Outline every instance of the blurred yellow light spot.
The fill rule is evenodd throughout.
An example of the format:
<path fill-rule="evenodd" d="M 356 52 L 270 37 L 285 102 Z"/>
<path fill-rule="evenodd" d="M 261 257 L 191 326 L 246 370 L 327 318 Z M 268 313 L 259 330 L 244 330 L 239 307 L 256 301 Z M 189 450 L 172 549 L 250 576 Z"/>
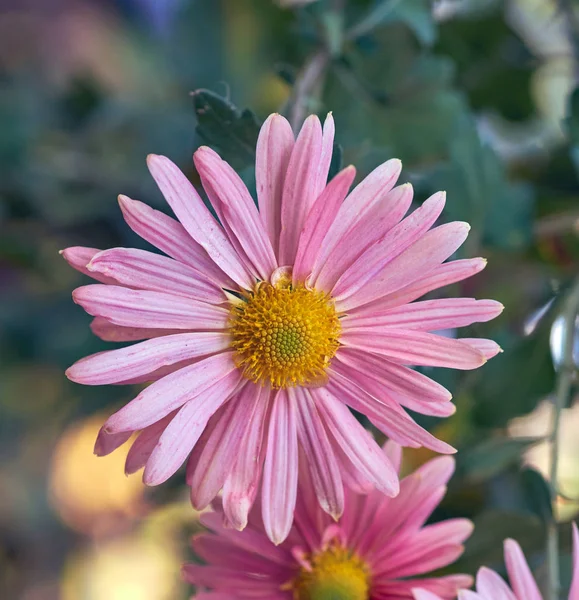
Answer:
<path fill-rule="evenodd" d="M 124 464 L 130 444 L 125 445 L 106 457 L 96 457 L 93 453 L 94 442 L 104 419 L 98 415 L 70 427 L 63 434 L 57 444 L 52 459 L 50 475 L 50 490 L 51 502 L 62 519 L 74 529 L 91 534 L 103 533 L 118 526 L 119 522 L 138 515 L 141 509 L 143 492 L 145 487 L 139 476 L 125 477 L 124 472 Z"/>

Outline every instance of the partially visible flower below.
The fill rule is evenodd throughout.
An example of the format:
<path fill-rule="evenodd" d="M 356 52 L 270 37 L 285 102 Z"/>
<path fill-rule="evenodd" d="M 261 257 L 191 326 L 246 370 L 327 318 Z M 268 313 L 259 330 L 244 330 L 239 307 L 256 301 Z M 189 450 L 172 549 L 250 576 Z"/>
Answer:
<path fill-rule="evenodd" d="M 202 523 L 212 531 L 195 537 L 192 543 L 194 551 L 206 564 L 188 564 L 183 567 L 184 578 L 198 588 L 197 600 L 242 600 L 252 598 L 274 600 L 399 600 L 412 598 L 412 589 L 418 586 L 440 595 L 444 599 L 455 598 L 458 589 L 470 586 L 473 579 L 467 575 L 427 576 L 433 571 L 453 563 L 463 552 L 463 543 L 472 532 L 472 523 L 465 519 L 451 519 L 429 525 L 424 524 L 445 494 L 447 483 L 454 470 L 454 458 L 440 457 L 430 461 L 402 480 L 400 494 L 395 498 L 389 498 L 375 490 L 366 495 L 347 490 L 343 517 L 336 523 L 320 509 L 306 472 L 302 480 L 294 524 L 286 541 L 276 548 L 271 545 L 255 508 L 251 511 L 249 524 L 245 531 L 239 532 L 226 527 L 221 508 L 201 516 Z M 400 446 L 388 442 L 383 450 L 398 469 L 401 455 Z"/>
<path fill-rule="evenodd" d="M 153 383 L 107 420 L 96 442 L 96 454 L 107 455 L 140 431 L 127 456 L 126 471 L 132 473 L 144 467 L 144 482 L 150 485 L 161 484 L 186 462 L 193 506 L 203 510 L 223 488 L 223 510 L 233 527 L 243 529 L 259 490 L 265 527 L 273 542 L 283 542 L 291 526 L 296 499 L 299 451 L 305 454 L 320 506 L 336 519 L 344 509 L 344 485 L 378 489 L 390 496 L 398 494 L 398 476 L 376 443 L 347 407 L 362 413 L 389 438 L 403 446 L 426 447 L 441 454 L 455 450 L 420 427 L 404 409 L 440 418 L 454 413 L 450 392 L 410 366 L 417 365 L 473 370 L 500 351 L 494 341 L 476 338 L 451 339 L 432 332 L 487 321 L 501 313 L 501 303 L 465 297 L 414 301 L 429 292 L 470 277 L 486 266 L 482 258 L 447 261 L 465 241 L 470 227 L 458 221 L 433 227 L 443 211 L 446 195 L 437 192 L 407 217 L 413 194 L 410 184 L 394 187 L 402 167 L 399 160 L 388 160 L 349 192 L 356 173 L 351 165 L 327 182 L 334 139 L 334 121 L 330 114 L 323 126 L 315 115 L 306 120 L 296 140 L 287 119 L 272 114 L 262 126 L 256 148 L 256 183 L 259 211 L 239 175 L 212 150 L 204 146 L 195 152 L 194 161 L 205 190 L 220 221 L 215 219 L 185 175 L 165 156 L 148 156 L 150 171 L 180 222 L 135 200 L 120 196 L 120 205 L 129 227 L 168 256 L 130 248 L 97 249 L 80 247 L 64 249 L 64 258 L 75 268 L 101 282 L 76 289 L 72 298 L 94 317 L 91 330 L 103 340 L 141 343 L 83 358 L 66 372 L 71 380 L 88 385 Z"/>
<path fill-rule="evenodd" d="M 504 543 L 505 562 L 509 580 L 510 586 L 495 572 L 487 567 L 483 567 L 478 571 L 476 579 L 476 591 L 461 590 L 458 595 L 458 600 L 543 600 L 542 596 L 520 546 L 517 542 L 508 538 Z M 573 576 L 567 600 L 579 600 L 579 532 L 574 522 L 573 525 Z M 440 596 L 432 593 L 433 591 L 421 588 L 413 590 L 415 600 L 442 600 Z"/>

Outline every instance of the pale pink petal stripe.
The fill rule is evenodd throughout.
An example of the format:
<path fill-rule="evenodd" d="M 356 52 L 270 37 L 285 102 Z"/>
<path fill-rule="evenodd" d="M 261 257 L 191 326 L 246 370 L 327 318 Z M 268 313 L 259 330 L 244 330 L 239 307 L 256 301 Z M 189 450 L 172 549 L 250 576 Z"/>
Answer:
<path fill-rule="evenodd" d="M 429 292 L 466 279 L 480 272 L 485 268 L 487 261 L 482 258 L 456 260 L 442 264 L 436 267 L 422 277 L 398 290 L 368 304 L 354 309 L 356 314 L 368 311 L 369 314 L 380 313 L 392 308 L 406 304 L 413 301 Z"/>
<path fill-rule="evenodd" d="M 467 344 L 474 348 L 483 354 L 487 360 L 495 356 L 502 351 L 501 347 L 497 343 L 492 340 L 483 338 L 459 338 L 458 342 L 459 341 Z"/>
<path fill-rule="evenodd" d="M 163 378 L 147 387 L 134 399 L 109 418 L 105 424 L 105 429 L 112 433 L 130 430 L 142 429 L 155 422 L 186 403 L 205 394 L 206 390 L 233 372 L 239 378 L 241 376 L 233 361 L 233 354 L 229 352 L 212 356 L 182 369 Z M 230 382 L 221 387 L 230 388 Z"/>
<path fill-rule="evenodd" d="M 270 391 L 268 387 L 248 384 L 247 388 L 251 389 L 254 396 L 252 414 L 248 419 L 248 427 L 241 441 L 237 458 L 233 469 L 226 480 L 223 490 L 223 509 L 227 518 L 236 529 L 243 530 L 247 524 L 248 514 L 255 499 L 262 471 L 265 448 L 265 425 L 269 408 Z"/>
<path fill-rule="evenodd" d="M 86 267 L 90 273 L 101 274 L 114 280 L 124 286 L 146 290 L 168 292 L 194 298 L 212 303 L 220 303 L 225 301 L 225 297 L 220 287 L 205 276 L 184 264 L 170 258 L 142 250 L 130 248 L 114 248 L 97 253 Z"/>
<path fill-rule="evenodd" d="M 363 217 L 359 219 L 345 235 L 329 256 L 327 261 L 322 268 L 316 281 L 316 286 L 325 290 L 331 290 L 342 275 L 370 246 L 381 241 L 393 227 L 397 225 L 407 212 L 412 202 L 413 190 L 411 184 L 405 184 L 392 189 L 382 201 L 372 206 Z"/>
<path fill-rule="evenodd" d="M 426 590 L 418 588 L 413 588 L 412 591 L 415 600 L 442 600 L 440 597 Z M 420 584 L 420 580 L 415 583 Z"/>
<path fill-rule="evenodd" d="M 264 123 L 259 134 L 256 150 L 256 186 L 260 217 L 269 236 L 272 245 L 277 255 L 279 247 L 279 241 L 281 226 L 281 216 L 282 196 L 286 173 L 294 143 L 294 136 L 289 122 L 282 116 L 278 114 L 272 114 Z"/>
<path fill-rule="evenodd" d="M 494 598 L 487 598 L 482 595 L 470 590 L 466 589 L 460 589 L 458 592 L 458 600 L 494 600 Z"/>
<path fill-rule="evenodd" d="M 327 388 L 317 388 L 312 390 L 319 413 L 329 431 L 349 459 L 361 473 L 363 478 L 372 482 L 374 486 L 388 496 L 396 496 L 399 491 L 398 475 L 388 458 L 372 437 L 356 419 L 345 405 L 330 394 Z"/>
<path fill-rule="evenodd" d="M 475 369 L 483 365 L 487 361 L 482 352 L 471 345 L 461 341 L 430 333 L 410 330 L 401 330 L 389 329 L 387 333 L 377 332 L 370 327 L 360 328 L 342 333 L 340 340 L 343 345 L 360 350 L 381 354 L 387 357 L 391 362 L 407 365 L 415 365 L 444 367 L 465 370 Z"/>
<path fill-rule="evenodd" d="M 541 594 L 530 570 L 520 546 L 517 542 L 511 539 L 507 539 L 504 543 L 504 548 L 505 562 L 509 578 L 510 584 L 517 598 L 527 600 L 542 600 Z"/>
<path fill-rule="evenodd" d="M 224 224 L 233 234 L 246 254 L 262 280 L 267 280 L 271 274 L 278 266 L 271 242 L 261 220 L 256 206 L 247 188 L 237 173 L 210 148 L 203 146 L 194 153 L 194 161 L 206 192 L 213 205 L 221 204 Z"/>
<path fill-rule="evenodd" d="M 97 385 L 112 384 L 141 377 L 153 372 L 162 367 L 170 365 L 183 361 L 227 350 L 230 345 L 230 338 L 228 334 L 213 332 L 194 332 L 166 336 L 149 340 L 127 347 L 99 353 L 83 358 L 77 362 L 66 371 L 67 377 L 73 381 L 87 385 Z"/>
<path fill-rule="evenodd" d="M 397 224 L 380 239 L 369 247 L 341 274 L 332 291 L 332 296 L 341 302 L 347 298 L 360 296 L 360 291 L 384 279 L 384 271 L 388 273 L 392 271 L 391 265 L 404 256 L 415 248 L 421 248 L 421 241 L 428 238 L 426 233 L 439 217 L 445 205 L 445 197 L 444 193 L 438 193 L 428 199 L 417 209 L 402 221 Z M 354 301 L 348 308 L 364 303 Z M 368 235 L 363 231 L 359 231 L 360 236 Z"/>
<path fill-rule="evenodd" d="M 575 522 L 572 525 L 573 547 L 573 566 L 572 570 L 573 574 L 568 600 L 579 600 L 579 531 Z"/>
<path fill-rule="evenodd" d="M 436 402 L 448 402 L 452 397 L 451 393 L 441 385 L 428 377 L 417 371 L 389 361 L 384 357 L 344 346 L 339 349 L 335 359 L 375 379 L 380 382 L 391 391 L 405 395 L 418 395 L 423 401 Z"/>
<path fill-rule="evenodd" d="M 98 433 L 94 448 L 94 454 L 98 456 L 106 456 L 121 446 L 132 436 L 133 432 L 131 431 L 124 432 L 113 434 L 108 432 L 102 427 Z"/>
<path fill-rule="evenodd" d="M 103 274 L 90 272 L 87 266 L 93 257 L 101 251 L 97 249 L 79 246 L 75 247 L 70 247 L 60 251 L 60 253 L 70 266 L 82 273 L 104 284 L 118 284 L 118 281 L 111 277 L 106 276 Z"/>
<path fill-rule="evenodd" d="M 139 327 L 124 327 L 114 324 L 102 317 L 96 317 L 91 322 L 90 326 L 92 333 L 104 341 L 117 342 L 128 342 L 139 341 L 145 339 L 180 333 L 180 330 L 172 329 L 143 328 Z"/>
<path fill-rule="evenodd" d="M 382 447 L 383 450 L 397 472 L 399 472 L 401 467 L 402 459 L 402 452 L 403 450 L 401 445 L 396 443 L 392 440 L 386 440 Z"/>
<path fill-rule="evenodd" d="M 305 281 L 310 273 L 322 242 L 347 194 L 356 174 L 354 166 L 349 166 L 336 175 L 328 184 L 316 201 L 308 215 L 302 232 L 300 236 L 293 272 L 293 280 L 294 284 Z"/>
<path fill-rule="evenodd" d="M 198 459 L 197 465 L 189 483 L 191 487 L 191 500 L 194 507 L 198 510 L 202 510 L 208 506 L 221 489 L 235 465 L 235 460 L 242 449 L 242 443 L 254 412 L 256 397 L 259 398 L 258 387 L 247 383 L 237 395 L 230 400 Z"/>
<path fill-rule="evenodd" d="M 289 397 L 286 390 L 279 390 L 274 399 L 269 424 L 265 462 L 263 470 L 262 491 L 262 512 L 264 528 L 270 540 L 277 545 L 284 541 L 288 535 L 291 528 L 296 501 L 298 474 L 298 455 L 296 410 L 295 403 Z"/>
<path fill-rule="evenodd" d="M 289 397 L 294 396 L 297 409 L 297 425 L 298 437 L 306 457 L 317 499 L 322 509 L 336 520 L 342 515 L 344 508 L 344 491 L 338 462 L 332 448 L 313 399 L 306 388 L 288 388 Z"/>
<path fill-rule="evenodd" d="M 221 227 L 215 220 L 192 185 L 182 172 L 166 157 L 154 155 L 149 155 L 147 162 L 150 171 L 165 198 L 182 224 L 195 241 L 201 245 L 216 264 L 239 285 L 247 289 L 251 289 L 254 283 L 252 278 Z"/>
<path fill-rule="evenodd" d="M 315 186 L 315 196 L 311 203 L 322 193 L 327 183 L 333 152 L 335 132 L 335 124 L 333 116 L 329 111 L 324 121 L 322 135 L 322 146 Z"/>
<path fill-rule="evenodd" d="M 423 331 L 434 331 L 468 326 L 477 322 L 486 322 L 498 316 L 504 308 L 502 304 L 493 300 L 477 300 L 470 298 L 448 298 L 444 299 L 429 300 L 411 303 L 382 312 L 368 310 L 356 312 L 352 315 L 346 315 L 341 321 L 344 330 L 356 327 L 392 328 L 399 329 L 407 328 Z"/>
<path fill-rule="evenodd" d="M 476 586 L 478 594 L 491 600 L 518 600 L 509 587 L 499 575 L 487 567 L 481 567 L 477 573 L 476 580 Z"/>
<path fill-rule="evenodd" d="M 445 418 L 451 416 L 456 413 L 456 406 L 451 402 L 431 402 L 425 401 L 419 396 L 404 396 L 400 394 L 395 394 L 390 392 L 392 399 L 399 403 L 400 405 L 413 411 L 424 415 L 442 418 Z"/>
<path fill-rule="evenodd" d="M 125 221 L 136 234 L 175 260 L 185 263 L 223 287 L 231 287 L 233 282 L 213 261 L 202 247 L 187 232 L 181 223 L 161 212 L 137 200 L 133 200 L 126 196 L 120 194 L 119 202 Z"/>
<path fill-rule="evenodd" d="M 104 318 L 114 324 L 126 327 L 141 327 L 146 324 L 149 328 L 174 329 L 225 329 L 230 313 L 225 309 L 192 299 L 161 292 L 136 290 L 110 285 L 94 284 L 77 288 L 73 293 L 73 301 L 80 305 L 91 315 Z"/>
<path fill-rule="evenodd" d="M 241 376 L 238 371 L 233 371 L 205 389 L 192 400 L 187 401 L 167 426 L 146 463 L 143 480 L 146 485 L 158 485 L 164 482 L 180 468 L 200 437 L 209 419 L 221 405 L 227 402 L 234 390 L 239 384 Z"/>
<path fill-rule="evenodd" d="M 318 195 L 318 179 L 322 147 L 322 129 L 319 119 L 314 114 L 306 119 L 293 147 L 284 182 L 281 211 L 281 229 L 280 233 L 279 262 L 282 266 L 293 264 L 297 252 L 299 236 L 305 224 L 306 218 Z"/>
<path fill-rule="evenodd" d="M 354 189 L 345 200 L 325 237 L 315 261 L 312 273 L 312 283 L 316 280 L 329 255 L 346 234 L 369 209 L 384 198 L 393 187 L 400 173 L 402 166 L 399 160 L 393 159 L 379 166 L 358 185 Z"/>
<path fill-rule="evenodd" d="M 176 415 L 177 411 L 173 411 L 162 419 L 143 429 L 131 446 L 126 458 L 125 465 L 125 473 L 128 475 L 135 473 L 144 467 L 154 449 L 157 445 L 162 434 L 166 427 Z"/>

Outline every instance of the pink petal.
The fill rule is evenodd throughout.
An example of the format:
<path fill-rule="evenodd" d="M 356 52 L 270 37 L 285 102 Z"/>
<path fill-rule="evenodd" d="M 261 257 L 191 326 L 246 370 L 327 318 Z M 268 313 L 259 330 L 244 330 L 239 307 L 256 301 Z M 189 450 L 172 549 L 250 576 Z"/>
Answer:
<path fill-rule="evenodd" d="M 442 192 L 429 198 L 417 209 L 410 215 L 390 229 L 378 240 L 367 248 L 340 276 L 333 289 L 332 294 L 336 299 L 343 300 L 355 294 L 366 287 L 369 282 L 380 280 L 383 271 L 394 262 L 396 258 L 423 238 L 428 230 L 440 216 L 445 204 L 445 196 Z M 356 240 L 356 245 L 361 245 L 368 235 L 366 231 L 359 231 L 359 235 L 363 240 Z"/>
<path fill-rule="evenodd" d="M 466 370 L 474 369 L 483 365 L 486 361 L 483 353 L 467 343 L 435 334 L 409 330 L 401 330 L 390 329 L 385 333 L 377 332 L 371 328 L 357 328 L 356 330 L 343 332 L 340 339 L 341 343 L 352 348 L 384 355 L 392 362 L 407 365 L 417 365 L 443 367 Z"/>
<path fill-rule="evenodd" d="M 527 600 L 543 600 L 535 581 L 526 561 L 523 553 L 518 543 L 511 539 L 507 539 L 504 543 L 505 562 L 511 586 L 517 598 Z"/>
<path fill-rule="evenodd" d="M 220 303 L 225 301 L 225 296 L 219 287 L 204 275 L 185 265 L 170 258 L 155 254 L 143 250 L 128 248 L 113 248 L 96 254 L 87 267 L 90 273 L 100 273 L 124 286 L 146 290 L 159 291 L 190 297 L 212 303 Z"/>
<path fill-rule="evenodd" d="M 143 429 L 133 443 L 127 455 L 125 463 L 125 473 L 128 475 L 135 473 L 144 467 L 154 449 L 157 445 L 162 434 L 167 426 L 175 416 L 177 411 L 173 411 L 162 419 Z"/>
<path fill-rule="evenodd" d="M 322 509 L 336 520 L 342 515 L 344 508 L 344 491 L 338 462 L 334 453 L 314 402 L 308 390 L 304 388 L 298 388 L 294 390 L 290 388 L 287 392 L 295 397 L 294 401 L 297 408 L 297 425 L 298 437 L 307 460 L 317 498 Z"/>
<path fill-rule="evenodd" d="M 196 398 L 204 395 L 207 390 L 223 381 L 222 388 L 229 389 L 235 379 L 239 380 L 241 376 L 233 361 L 232 353 L 228 352 L 209 357 L 169 375 L 152 384 L 145 389 L 134 399 L 109 418 L 105 425 L 106 430 L 112 433 L 124 431 L 142 429 L 159 420 L 174 410 Z M 235 373 L 234 377 L 226 377 L 231 373 Z"/>
<path fill-rule="evenodd" d="M 248 419 L 248 427 L 242 439 L 234 466 L 225 483 L 223 491 L 223 510 L 228 520 L 236 529 L 241 530 L 247 525 L 248 513 L 255 499 L 262 470 L 265 447 L 264 439 L 266 418 L 268 413 L 270 392 L 269 388 L 260 386 L 246 386 L 253 388 L 254 398 L 253 413 Z"/>
<path fill-rule="evenodd" d="M 144 483 L 148 485 L 158 485 L 164 482 L 180 468 L 200 437 L 209 419 L 221 405 L 227 402 L 240 381 L 241 376 L 237 370 L 218 380 L 212 386 L 206 386 L 202 394 L 196 393 L 194 400 L 190 398 L 166 427 L 146 464 L 143 479 Z"/>
<path fill-rule="evenodd" d="M 92 333 L 104 341 L 117 342 L 126 342 L 139 341 L 145 339 L 163 336 L 182 332 L 179 330 L 170 330 L 150 328 L 130 327 L 124 327 L 115 325 L 101 317 L 96 317 L 91 322 L 90 326 Z"/>
<path fill-rule="evenodd" d="M 298 248 L 293 269 L 293 283 L 304 282 L 310 273 L 323 240 L 329 229 L 339 209 L 343 202 L 354 179 L 356 172 L 354 166 L 348 166 L 332 179 L 318 198 L 307 216 L 304 227 L 299 238 Z"/>
<path fill-rule="evenodd" d="M 477 300 L 470 298 L 450 298 L 446 299 L 429 300 L 407 304 L 381 312 L 361 309 L 352 315 L 348 315 L 341 321 L 344 329 L 359 327 L 390 328 L 400 329 L 405 328 L 423 331 L 434 331 L 468 326 L 477 322 L 486 322 L 498 316 L 504 308 L 502 304 L 493 300 Z"/>
<path fill-rule="evenodd" d="M 414 600 L 442 600 L 440 597 L 426 590 L 420 589 L 414 589 L 413 587 L 412 591 Z M 421 582 L 417 582 L 418 584 Z"/>
<path fill-rule="evenodd" d="M 409 303 L 429 292 L 463 280 L 476 274 L 485 268 L 487 260 L 480 258 L 457 260 L 442 264 L 436 267 L 422 277 L 398 290 L 368 304 L 355 309 L 355 312 L 368 311 L 379 313 L 394 307 Z"/>
<path fill-rule="evenodd" d="M 172 258 L 190 266 L 200 273 L 205 275 L 223 287 L 230 287 L 234 284 L 213 261 L 202 247 L 188 234 L 186 230 L 179 222 L 139 201 L 120 195 L 119 202 L 125 220 L 131 229 L 145 240 Z"/>
<path fill-rule="evenodd" d="M 66 373 L 67 377 L 73 381 L 87 385 L 105 385 L 138 378 L 153 372 L 162 367 L 175 364 L 181 361 L 200 357 L 226 350 L 230 345 L 230 339 L 227 334 L 212 332 L 196 332 L 171 335 L 149 340 L 127 347 L 100 353 L 81 359 L 68 369 Z"/>
<path fill-rule="evenodd" d="M 259 397 L 258 387 L 247 383 L 238 394 L 230 400 L 203 450 L 189 484 L 191 488 L 191 498 L 193 506 L 198 510 L 202 510 L 208 506 L 222 488 L 226 479 L 235 465 L 235 460 L 238 456 L 251 419 L 255 411 L 255 402 Z"/>
<path fill-rule="evenodd" d="M 487 567 L 481 567 L 477 573 L 476 582 L 477 592 L 482 596 L 494 600 L 518 600 L 509 587 L 499 575 Z"/>
<path fill-rule="evenodd" d="M 293 264 L 296 256 L 300 234 L 305 224 L 306 218 L 319 193 L 318 186 L 318 181 L 320 162 L 322 151 L 322 129 L 318 118 L 314 114 L 306 119 L 293 148 L 287 169 L 282 196 L 279 260 L 281 266 Z"/>
<path fill-rule="evenodd" d="M 194 161 L 206 192 L 213 205 L 221 205 L 224 227 L 234 236 L 262 280 L 267 280 L 271 274 L 278 266 L 272 245 L 260 218 L 257 208 L 247 188 L 237 173 L 211 149 L 207 147 L 201 147 L 194 153 Z"/>
<path fill-rule="evenodd" d="M 103 426 L 100 430 L 96 439 L 94 449 L 94 454 L 101 457 L 109 454 L 124 444 L 132 436 L 133 432 L 130 431 L 113 434 L 106 431 Z"/>
<path fill-rule="evenodd" d="M 335 360 L 339 361 L 360 372 L 380 382 L 388 389 L 393 392 L 405 395 L 417 396 L 427 402 L 447 402 L 451 400 L 452 396 L 448 390 L 430 378 L 415 370 L 389 361 L 384 357 L 344 346 L 340 348 Z"/>
<path fill-rule="evenodd" d="M 295 403 L 288 397 L 286 390 L 279 390 L 274 399 L 270 418 L 262 485 L 262 511 L 264 528 L 270 540 L 277 545 L 284 541 L 289 533 L 292 524 L 297 492 L 298 457 L 296 411 Z"/>
<path fill-rule="evenodd" d="M 77 288 L 73 293 L 73 300 L 93 316 L 102 317 L 114 324 L 126 327 L 141 327 L 145 325 L 150 328 L 173 329 L 226 329 L 229 314 L 227 310 L 196 300 L 161 292 L 136 290 L 110 285 L 94 284 Z"/>
<path fill-rule="evenodd" d="M 495 356 L 502 351 L 501 347 L 497 343 L 492 340 L 483 338 L 459 338 L 459 341 L 467 344 L 474 348 L 483 354 L 487 360 Z"/>
<path fill-rule="evenodd" d="M 357 221 L 331 253 L 327 261 L 320 271 L 319 276 L 316 280 L 315 285 L 320 288 L 328 291 L 332 290 L 336 283 L 345 271 L 371 246 L 380 242 L 404 216 L 412 203 L 413 190 L 411 184 L 405 184 L 392 189 L 382 201 L 373 206 Z"/>
<path fill-rule="evenodd" d="M 230 243 L 221 227 L 215 220 L 189 181 L 178 168 L 166 157 L 154 155 L 149 155 L 147 162 L 150 171 L 165 198 L 185 228 L 195 241 L 201 245 L 215 263 L 240 286 L 251 289 L 254 283 L 244 264 Z"/>
<path fill-rule="evenodd" d="M 399 491 L 398 475 L 387 457 L 376 443 L 369 432 L 362 427 L 345 405 L 330 394 L 327 388 L 319 388 L 312 390 L 320 416 L 323 418 L 328 430 L 350 460 L 362 474 L 364 478 L 372 482 L 374 486 L 388 496 L 396 496 Z"/>
<path fill-rule="evenodd" d="M 118 282 L 112 278 L 99 273 L 93 273 L 88 270 L 87 266 L 93 257 L 101 251 L 97 249 L 78 246 L 76 247 L 70 247 L 60 251 L 60 253 L 70 266 L 82 273 L 104 284 L 117 284 Z"/>
<path fill-rule="evenodd" d="M 402 446 L 398 444 L 391 440 L 387 440 L 383 445 L 382 449 L 390 461 L 397 472 L 399 472 L 401 467 L 402 459 Z"/>
<path fill-rule="evenodd" d="M 325 237 L 315 262 L 312 274 L 312 282 L 316 280 L 329 255 L 352 227 L 359 221 L 370 208 L 383 200 L 393 187 L 400 173 L 402 166 L 399 160 L 393 159 L 379 166 L 354 189 L 345 200 Z"/>
<path fill-rule="evenodd" d="M 572 522 L 573 550 L 573 575 L 568 600 L 579 600 L 579 532 L 576 524 Z"/>
<path fill-rule="evenodd" d="M 334 299 L 339 310 L 344 311 L 369 303 L 388 294 L 395 292 L 417 280 L 439 265 L 456 251 L 466 239 L 470 226 L 465 223 L 455 222 L 439 226 L 428 232 L 420 239 L 394 259 L 389 262 L 378 272 L 374 272 L 372 277 L 366 279 L 365 284 L 348 288 L 338 289 L 339 281 L 334 292 Z M 360 268 L 365 269 L 364 254 L 360 259 Z"/>
<path fill-rule="evenodd" d="M 289 122 L 279 114 L 271 114 L 261 128 L 257 143 L 255 172 L 256 176 L 256 185 L 260 217 L 267 232 L 272 245 L 277 255 L 281 225 L 281 214 L 282 196 L 286 173 L 294 143 L 294 136 Z"/>

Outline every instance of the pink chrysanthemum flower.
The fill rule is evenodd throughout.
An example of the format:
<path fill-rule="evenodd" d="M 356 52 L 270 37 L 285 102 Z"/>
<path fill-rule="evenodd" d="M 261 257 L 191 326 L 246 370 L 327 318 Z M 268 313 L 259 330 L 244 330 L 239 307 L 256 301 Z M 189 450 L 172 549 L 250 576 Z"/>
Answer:
<path fill-rule="evenodd" d="M 444 263 L 467 238 L 468 224 L 453 222 L 430 229 L 444 209 L 444 194 L 438 193 L 404 219 L 413 198 L 409 184 L 393 188 L 401 168 L 399 160 L 386 161 L 349 193 L 356 171 L 350 165 L 327 183 L 335 126 L 330 115 L 323 126 L 315 115 L 307 119 L 296 140 L 286 119 L 272 114 L 261 128 L 256 155 L 257 207 L 238 174 L 213 151 L 204 146 L 195 153 L 194 162 L 219 221 L 213 217 L 189 181 L 167 157 L 148 157 L 149 169 L 180 222 L 123 195 L 118 199 L 129 227 L 168 256 L 119 247 L 104 251 L 75 247 L 62 252 L 71 265 L 102 283 L 76 288 L 72 298 L 93 316 L 92 331 L 104 340 L 145 342 L 81 359 L 66 372 L 71 380 L 88 385 L 154 382 L 107 420 L 97 441 L 96 454 L 108 454 L 139 431 L 126 460 L 128 474 L 145 466 L 144 481 L 152 485 L 166 481 L 190 455 L 186 471 L 194 505 L 201 510 L 223 489 L 224 511 L 233 526 L 242 530 L 260 485 L 265 528 L 272 541 L 281 542 L 289 532 L 296 500 L 299 448 L 307 458 L 318 499 L 323 509 L 337 519 L 344 508 L 343 483 L 371 485 L 391 496 L 398 494 L 398 477 L 389 461 L 347 407 L 365 414 L 386 436 L 403 445 L 452 454 L 454 450 L 417 425 L 403 408 L 442 417 L 454 413 L 449 391 L 410 367 L 415 364 L 473 370 L 499 350 L 494 341 L 479 339 L 452 339 L 429 332 L 493 319 L 503 308 L 498 302 L 465 298 L 411 302 L 430 291 L 464 279 L 480 271 L 486 262 L 481 258 Z"/>
<path fill-rule="evenodd" d="M 459 591 L 458 600 L 544 600 L 542 596 L 520 546 L 517 542 L 508 538 L 504 543 L 504 551 L 506 567 L 510 583 L 510 587 L 497 573 L 487 567 L 483 567 L 478 571 L 476 579 L 476 591 L 464 590 Z M 573 522 L 573 574 L 572 581 L 567 600 L 579 600 L 579 531 Z M 413 591 L 415 600 L 443 600 L 436 594 L 422 587 Z"/>
<path fill-rule="evenodd" d="M 238 600 L 253 598 L 275 600 L 399 600 L 412 598 L 412 589 L 419 586 L 448 598 L 454 598 L 459 588 L 471 585 L 473 579 L 467 575 L 428 577 L 429 573 L 452 563 L 462 554 L 464 541 L 472 532 L 472 523 L 465 519 L 453 519 L 425 526 L 425 522 L 444 496 L 447 483 L 454 469 L 454 458 L 442 457 L 432 460 L 401 481 L 400 494 L 395 498 L 389 498 L 377 490 L 364 494 L 346 491 L 344 516 L 336 523 L 321 510 L 305 474 L 300 489 L 294 524 L 286 541 L 278 547 L 271 546 L 255 508 L 250 514 L 250 525 L 241 533 L 225 526 L 221 509 L 201 515 L 202 523 L 212 531 L 193 538 L 193 550 L 207 565 L 187 565 L 182 569 L 185 579 L 199 588 L 195 600 Z M 385 454 L 397 468 L 400 461 L 400 447 L 389 442 L 385 447 Z"/>

